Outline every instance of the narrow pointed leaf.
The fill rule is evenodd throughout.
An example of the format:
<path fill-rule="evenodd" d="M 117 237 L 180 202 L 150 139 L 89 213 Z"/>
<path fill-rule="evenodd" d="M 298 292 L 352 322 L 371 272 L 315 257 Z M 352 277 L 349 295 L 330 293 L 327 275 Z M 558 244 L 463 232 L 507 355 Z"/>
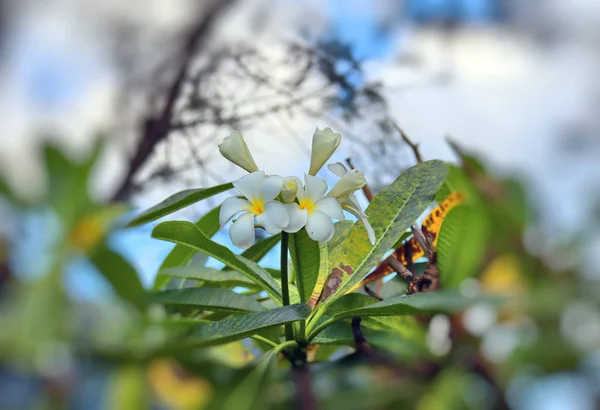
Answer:
<path fill-rule="evenodd" d="M 473 205 L 461 205 L 451 210 L 442 224 L 438 241 L 438 264 L 442 286 L 446 288 L 457 288 L 464 279 L 475 275 L 483 262 L 487 243 L 488 229 L 488 222 L 480 207 Z"/>
<path fill-rule="evenodd" d="M 191 306 L 210 311 L 224 311 L 237 313 L 250 312 L 260 312 L 264 310 L 260 304 L 252 297 L 241 295 L 232 291 L 224 289 L 200 288 L 184 288 L 186 289 L 170 290 L 164 291 L 152 294 L 151 299 L 153 302 L 171 306 Z"/>
<path fill-rule="evenodd" d="M 131 227 L 141 225 L 153 221 L 199 201 L 213 196 L 233 188 L 232 183 L 227 183 L 207 188 L 190 189 L 179 192 L 169 197 L 160 203 L 146 210 L 129 222 L 127 226 Z"/>
<path fill-rule="evenodd" d="M 112 286 L 116 294 L 122 299 L 132 303 L 141 310 L 147 305 L 147 296 L 136 271 L 121 255 L 108 248 L 106 244 L 102 243 L 95 247 L 89 256 L 90 260 L 105 278 Z"/>
<path fill-rule="evenodd" d="M 298 232 L 290 235 L 289 247 L 289 251 L 293 267 L 296 277 L 296 282 L 301 302 L 306 303 L 310 298 L 317 282 L 320 265 L 320 247 L 326 248 L 327 244 L 320 244 L 309 237 L 305 229 L 302 229 Z"/>
<path fill-rule="evenodd" d="M 320 256 L 320 263 L 319 270 L 316 282 L 312 293 L 309 299 L 308 304 L 312 309 L 316 306 L 323 290 L 327 276 L 329 272 L 329 248 L 327 245 L 319 244 Z"/>
<path fill-rule="evenodd" d="M 274 366 L 276 358 L 272 350 L 259 357 L 252 365 L 254 367 L 249 371 L 233 389 L 220 397 L 214 398 L 221 403 L 215 403 L 208 408 L 228 410 L 230 409 L 243 410 L 249 410 L 263 407 L 258 405 L 264 398 L 264 393 L 267 386 L 267 379 Z"/>
<path fill-rule="evenodd" d="M 441 185 L 446 177 L 447 165 L 441 161 L 428 161 L 411 168 L 402 173 L 392 184 L 378 193 L 366 211 L 375 233 L 375 245 L 371 245 L 363 224 L 355 224 L 343 242 L 329 256 L 331 269 L 322 297 L 322 303 L 328 304 L 341 296 L 364 278 L 369 271 L 374 268 L 413 222 L 422 214 L 431 203 Z"/>
<path fill-rule="evenodd" d="M 198 228 L 195 224 L 185 221 L 171 221 L 159 224 L 153 230 L 151 235 L 155 238 L 160 239 L 184 245 L 196 250 L 203 252 L 224 263 L 230 268 L 240 272 L 248 278 L 264 288 L 267 293 L 276 300 L 281 302 L 281 290 L 279 286 L 270 274 L 254 262 L 234 253 L 228 248 L 217 243 L 206 237 Z"/>
<path fill-rule="evenodd" d="M 284 324 L 306 319 L 310 315 L 311 311 L 310 306 L 303 304 L 296 304 L 274 309 L 269 311 L 232 317 L 216 322 L 199 326 L 193 333 L 190 339 L 188 339 L 186 344 L 193 346 L 205 346 L 222 344 L 241 339 L 252 335 L 263 329 L 284 325 Z"/>
<path fill-rule="evenodd" d="M 247 287 L 257 287 L 256 283 L 237 271 L 229 270 L 220 270 L 212 268 L 208 268 L 203 266 L 181 266 L 161 271 L 159 274 L 170 277 L 195 280 L 212 284 L 216 284 Z"/>
<path fill-rule="evenodd" d="M 270 251 L 279 243 L 281 239 L 281 235 L 273 235 L 257 242 L 243 252 L 242 255 L 244 257 L 255 262 L 258 262 Z"/>
<path fill-rule="evenodd" d="M 161 274 L 161 271 L 171 268 L 186 265 L 197 252 L 197 250 L 177 243 L 164 260 L 155 279 L 153 287 L 154 290 L 160 290 L 168 283 L 170 278 Z M 220 205 L 219 205 L 201 217 L 195 224 L 204 235 L 209 238 L 216 234 L 220 227 L 219 221 Z"/>
<path fill-rule="evenodd" d="M 333 317 L 341 319 L 342 318 L 356 316 L 382 316 L 405 315 L 424 314 L 447 313 L 453 313 L 461 311 L 477 303 L 490 303 L 495 304 L 500 303 L 502 299 L 495 297 L 485 296 L 467 297 L 456 291 L 437 291 L 433 292 L 426 292 L 409 295 L 396 296 L 377 303 L 357 308 L 337 312 Z"/>

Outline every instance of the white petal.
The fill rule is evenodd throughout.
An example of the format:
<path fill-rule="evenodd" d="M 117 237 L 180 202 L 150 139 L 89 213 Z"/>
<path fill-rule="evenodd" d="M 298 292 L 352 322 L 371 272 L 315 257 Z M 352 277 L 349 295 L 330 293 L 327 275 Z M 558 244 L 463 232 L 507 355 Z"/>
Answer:
<path fill-rule="evenodd" d="M 322 212 L 332 218 L 340 220 L 344 220 L 344 216 L 343 214 L 342 207 L 337 199 L 330 197 L 326 196 L 318 200 L 315 204 L 315 210 Z"/>
<path fill-rule="evenodd" d="M 301 184 L 300 186 L 299 184 L 297 191 L 296 196 L 299 202 L 302 202 L 306 200 L 307 199 L 307 195 L 305 187 Z"/>
<path fill-rule="evenodd" d="M 323 196 L 327 190 L 327 183 L 322 179 L 305 173 L 305 183 L 306 197 L 310 198 L 313 201 L 315 201 Z"/>
<path fill-rule="evenodd" d="M 352 194 L 366 185 L 366 180 L 363 174 L 356 170 L 350 170 L 339 180 L 338 180 L 331 190 L 328 195 L 339 199 L 348 196 Z"/>
<path fill-rule="evenodd" d="M 239 217 L 231 226 L 229 230 L 229 234 L 232 242 L 235 246 L 241 249 L 246 249 L 254 243 L 255 239 L 254 220 L 254 216 L 252 213 L 248 212 Z"/>
<path fill-rule="evenodd" d="M 219 217 L 219 221 L 221 228 L 236 214 L 243 211 L 248 211 L 251 205 L 249 201 L 240 198 L 234 197 L 230 197 L 225 200 L 222 205 L 220 209 Z"/>
<path fill-rule="evenodd" d="M 333 237 L 334 233 L 334 225 L 330 217 L 319 211 L 315 211 L 308 216 L 306 226 L 306 230 L 310 238 L 316 241 L 323 242 L 327 242 Z"/>
<path fill-rule="evenodd" d="M 341 178 L 346 174 L 347 170 L 345 166 L 340 162 L 335 162 L 337 163 L 332 163 L 327 166 L 330 171 L 336 175 Z"/>
<path fill-rule="evenodd" d="M 257 171 L 244 176 L 233 182 L 233 186 L 245 197 L 251 200 L 256 198 L 260 198 L 260 189 L 262 184 L 266 177 L 264 171 Z"/>
<path fill-rule="evenodd" d="M 354 194 L 340 199 L 339 201 L 342 206 L 343 210 L 345 210 L 351 213 L 359 219 L 365 218 L 367 217 L 360 206 L 357 198 Z"/>
<path fill-rule="evenodd" d="M 277 175 L 272 175 L 267 177 L 261 184 L 260 189 L 260 197 L 264 202 L 270 201 L 276 198 L 280 193 L 282 188 L 283 178 Z"/>
<path fill-rule="evenodd" d="M 274 201 L 269 201 L 264 206 L 264 212 L 257 216 L 257 222 L 271 235 L 279 233 L 290 224 L 290 216 L 287 207 L 282 203 Z"/>
<path fill-rule="evenodd" d="M 372 245 L 375 245 L 376 240 L 374 231 L 372 227 L 368 221 L 366 217 L 364 218 L 360 218 L 360 219 L 364 226 L 367 232 L 369 240 Z"/>
<path fill-rule="evenodd" d="M 297 203 L 289 203 L 291 204 L 286 204 L 286 206 L 290 215 L 290 224 L 284 229 L 286 232 L 293 233 L 297 232 L 303 227 L 304 227 L 307 221 L 307 211 L 300 208 Z"/>

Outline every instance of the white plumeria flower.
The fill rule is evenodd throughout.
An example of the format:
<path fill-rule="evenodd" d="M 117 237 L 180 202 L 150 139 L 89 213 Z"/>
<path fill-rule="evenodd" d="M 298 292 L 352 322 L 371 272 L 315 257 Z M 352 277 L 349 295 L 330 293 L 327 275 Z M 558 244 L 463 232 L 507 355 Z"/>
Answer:
<path fill-rule="evenodd" d="M 313 240 L 321 242 L 327 242 L 334 236 L 334 225 L 331 218 L 340 220 L 344 219 L 342 208 L 338 200 L 330 196 L 324 196 L 327 189 L 327 183 L 322 179 L 306 174 L 305 175 L 305 185 L 298 187 L 297 194 L 298 203 L 292 203 L 286 204 L 291 218 L 290 224 L 284 230 L 291 233 L 297 232 L 304 226 L 309 236 Z"/>
<path fill-rule="evenodd" d="M 278 234 L 290 224 L 290 216 L 285 205 L 280 202 L 274 200 L 281 191 L 282 183 L 282 177 L 274 175 L 267 177 L 263 171 L 257 171 L 244 176 L 233 183 L 234 187 L 246 198 L 231 197 L 225 200 L 221 206 L 219 219 L 222 228 L 235 214 L 242 213 L 230 227 L 229 234 L 233 244 L 238 248 L 245 249 L 252 245 L 255 240 L 255 221 L 271 235 Z"/>
<path fill-rule="evenodd" d="M 328 195 L 336 198 L 340 203 L 343 209 L 352 214 L 363 223 L 368 235 L 369 241 L 374 245 L 376 240 L 374 230 L 368 221 L 368 217 L 363 211 L 354 192 L 367 184 L 363 174 L 355 170 L 347 170 L 342 163 L 338 162 L 333 164 L 328 164 L 328 169 L 341 178 L 334 186 Z"/>
<path fill-rule="evenodd" d="M 283 179 L 282 187 L 282 191 L 281 191 L 283 202 L 287 203 L 291 203 L 295 201 L 297 195 L 298 187 L 302 186 L 300 179 L 296 177 L 287 177 Z"/>
<path fill-rule="evenodd" d="M 323 130 L 317 128 L 313 135 L 310 166 L 309 171 L 309 175 L 315 175 L 323 167 L 338 147 L 341 141 L 341 135 L 332 131 L 330 127 Z"/>
<path fill-rule="evenodd" d="M 259 170 L 242 135 L 239 131 L 233 131 L 230 136 L 226 137 L 221 144 L 218 145 L 219 151 L 226 159 L 250 173 L 255 172 Z"/>

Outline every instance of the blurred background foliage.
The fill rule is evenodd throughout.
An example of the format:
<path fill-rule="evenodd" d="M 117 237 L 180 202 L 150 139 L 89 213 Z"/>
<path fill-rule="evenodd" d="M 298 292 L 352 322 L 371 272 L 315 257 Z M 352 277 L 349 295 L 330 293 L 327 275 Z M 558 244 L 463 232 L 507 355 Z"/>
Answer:
<path fill-rule="evenodd" d="M 302 141 L 318 123 L 332 127 L 353 144 L 347 151 L 377 191 L 414 162 L 412 152 L 393 127 L 393 119 L 402 123 L 425 157 L 452 160 L 454 164 L 437 203 L 458 191 L 464 199 L 446 212 L 437 239 L 442 288 L 455 288 L 468 295 L 480 290 L 509 298 L 500 308 L 479 304 L 458 315 L 438 315 L 428 320 L 407 316 L 363 319 L 365 336 L 373 348 L 388 355 L 387 364 L 374 364 L 355 355 L 349 323 L 330 326 L 310 352 L 313 383 L 321 408 L 440 408 L 593 409 L 600 406 L 600 288 L 598 280 L 598 140 L 597 129 L 598 5 L 581 0 L 567 6 L 557 1 L 386 1 L 376 6 L 361 2 L 293 5 L 289 2 L 184 2 L 176 7 L 170 2 L 79 3 L 1 0 L 0 5 L 0 65 L 5 131 L 2 137 L 0 207 L 0 408 L 140 409 L 145 408 L 202 409 L 230 405 L 235 407 L 289 408 L 294 400 L 294 385 L 285 362 L 255 362 L 264 345 L 248 340 L 179 354 L 175 351 L 153 356 L 154 348 L 186 331 L 185 324 L 164 322 L 164 311 L 148 305 L 147 292 L 168 250 L 151 242 L 148 228 L 124 229 L 134 206 L 149 206 L 181 188 L 210 186 L 236 177 L 214 154 L 216 142 L 233 127 L 249 133 L 263 150 L 258 159 L 265 165 L 295 173 L 297 158 L 308 153 Z M 368 285 L 385 299 L 406 292 L 406 284 L 394 274 Z M 203 205 L 182 211 L 186 219 L 196 220 L 209 209 Z M 169 286 L 193 286 L 198 281 L 182 280 Z M 190 265 L 201 266 L 207 261 L 191 258 Z M 328 343 L 327 332 L 335 334 L 336 344 Z M 453 143 L 442 140 L 450 132 Z"/>

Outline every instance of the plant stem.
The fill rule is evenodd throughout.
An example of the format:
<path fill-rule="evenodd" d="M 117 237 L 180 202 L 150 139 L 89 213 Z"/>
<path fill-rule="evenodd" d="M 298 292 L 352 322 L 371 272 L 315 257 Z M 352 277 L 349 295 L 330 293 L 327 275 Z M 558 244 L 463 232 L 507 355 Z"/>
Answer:
<path fill-rule="evenodd" d="M 325 311 L 326 310 L 322 308 L 318 308 L 315 312 L 314 310 L 314 315 L 308 319 L 307 328 L 305 333 L 310 334 L 312 330 L 317 324 L 318 321 L 324 313 Z"/>
<path fill-rule="evenodd" d="M 331 318 L 320 324 L 322 325 L 316 326 L 313 330 L 309 325 L 309 330 L 307 339 L 307 343 L 310 343 L 318 334 L 319 333 L 327 327 L 329 326 L 336 321 L 338 320 Z"/>
<path fill-rule="evenodd" d="M 289 236 L 287 232 L 281 232 L 281 258 L 280 262 L 281 270 L 282 301 L 284 306 L 290 305 L 289 289 L 288 278 L 288 246 Z M 285 324 L 285 336 L 287 341 L 291 341 L 294 337 L 293 332 L 293 324 Z"/>
<path fill-rule="evenodd" d="M 280 344 L 275 347 L 274 348 L 273 350 L 276 355 L 286 348 L 292 346 L 297 345 L 296 341 L 292 340 L 291 341 L 287 341 Z"/>
<path fill-rule="evenodd" d="M 253 335 L 252 338 L 256 340 L 260 341 L 271 346 L 272 347 L 277 347 L 280 345 L 278 345 L 272 341 L 263 337 L 259 335 Z"/>

